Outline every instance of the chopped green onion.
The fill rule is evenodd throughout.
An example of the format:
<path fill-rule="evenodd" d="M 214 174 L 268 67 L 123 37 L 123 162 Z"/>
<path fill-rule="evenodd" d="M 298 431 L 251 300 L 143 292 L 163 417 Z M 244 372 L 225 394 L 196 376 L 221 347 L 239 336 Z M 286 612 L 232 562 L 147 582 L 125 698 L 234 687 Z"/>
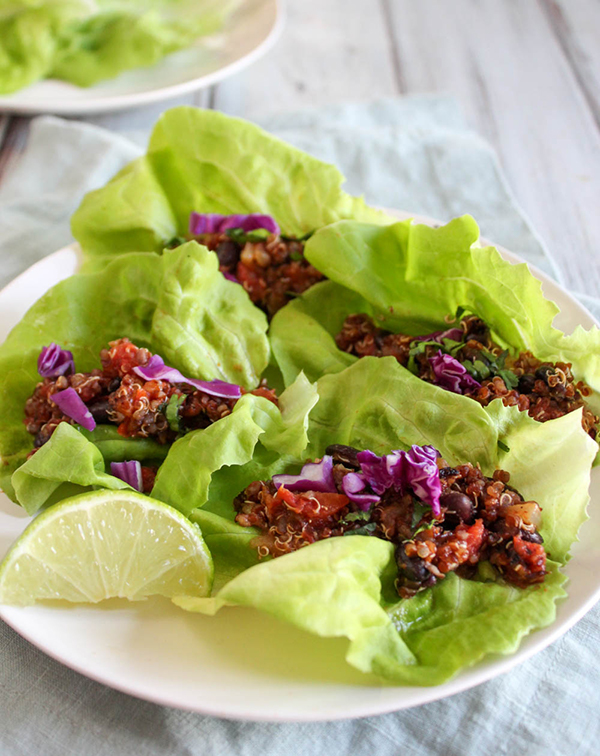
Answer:
<path fill-rule="evenodd" d="M 181 432 L 180 423 L 179 410 L 186 398 L 185 394 L 181 396 L 173 394 L 166 405 L 165 413 L 170 429 L 176 432 Z"/>

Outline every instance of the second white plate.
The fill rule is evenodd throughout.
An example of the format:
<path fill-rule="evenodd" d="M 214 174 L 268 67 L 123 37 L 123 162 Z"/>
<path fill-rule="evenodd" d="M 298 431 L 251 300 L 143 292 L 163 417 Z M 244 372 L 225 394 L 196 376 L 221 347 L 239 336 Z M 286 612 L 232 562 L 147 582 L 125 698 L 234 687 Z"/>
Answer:
<path fill-rule="evenodd" d="M 275 42 L 283 27 L 283 15 L 279 0 L 245 0 L 221 32 L 199 40 L 194 47 L 170 55 L 154 66 L 132 70 L 88 88 L 83 88 L 58 80 L 43 80 L 10 95 L 0 96 L 0 111 L 28 114 L 52 113 L 62 115 L 80 115 L 119 110 L 147 104 L 190 93 L 209 86 L 243 69 L 266 53 Z"/>

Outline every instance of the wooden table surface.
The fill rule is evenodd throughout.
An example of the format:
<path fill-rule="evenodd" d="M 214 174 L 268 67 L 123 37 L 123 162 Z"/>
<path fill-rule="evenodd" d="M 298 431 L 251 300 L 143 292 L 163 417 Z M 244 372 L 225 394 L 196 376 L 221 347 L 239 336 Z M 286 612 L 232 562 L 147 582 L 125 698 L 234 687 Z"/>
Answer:
<path fill-rule="evenodd" d="M 276 47 L 249 69 L 208 90 L 157 105 L 84 119 L 112 129 L 149 128 L 163 109 L 181 103 L 195 104 L 250 118 L 259 114 L 352 100 L 361 101 L 385 96 L 427 92 L 451 93 L 460 100 L 470 125 L 494 144 L 515 196 L 565 273 L 565 280 L 573 290 L 600 296 L 600 61 L 600 0 L 288 0 L 286 29 Z M 27 140 L 28 118 L 0 116 L 0 181 Z"/>

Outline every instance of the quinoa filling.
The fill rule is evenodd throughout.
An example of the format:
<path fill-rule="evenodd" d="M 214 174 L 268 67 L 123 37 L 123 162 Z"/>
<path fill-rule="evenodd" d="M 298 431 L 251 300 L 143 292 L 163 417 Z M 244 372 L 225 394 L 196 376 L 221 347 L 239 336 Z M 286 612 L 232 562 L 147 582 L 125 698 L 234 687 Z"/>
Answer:
<path fill-rule="evenodd" d="M 250 232 L 246 233 L 240 228 L 217 233 L 190 234 L 186 239 L 174 239 L 169 246 L 176 246 L 186 240 L 195 240 L 217 254 L 221 272 L 241 284 L 248 293 L 252 302 L 265 312 L 270 318 L 294 297 L 298 296 L 316 283 L 326 278 L 304 258 L 304 240 L 285 237 L 279 234 Z"/>
<path fill-rule="evenodd" d="M 541 522 L 541 508 L 536 502 L 526 500 L 509 484 L 510 474 L 497 469 L 492 478 L 484 476 L 478 468 L 468 463 L 451 468 L 441 457 L 436 460 L 435 484 L 439 494 L 439 510 L 435 515 L 418 485 L 381 485 L 375 495 L 376 483 L 367 484 L 363 492 L 353 500 L 343 479 L 366 469 L 359 459 L 360 455 L 369 454 L 347 446 L 331 445 L 321 463 L 331 457 L 333 482 L 330 490 L 291 490 L 295 484 L 279 485 L 276 480 L 252 482 L 234 501 L 237 523 L 245 527 L 256 527 L 261 533 L 251 542 L 261 557 L 277 557 L 294 551 L 325 538 L 356 535 L 367 535 L 384 539 L 396 545 L 395 555 L 398 571 L 396 586 L 400 596 L 407 598 L 437 582 L 453 571 L 465 578 L 476 578 L 479 563 L 485 561 L 509 583 L 521 588 L 543 581 L 546 573 L 546 554 L 538 528 Z M 364 500 L 370 497 L 375 501 L 365 508 Z"/>
<path fill-rule="evenodd" d="M 378 327 L 372 318 L 364 314 L 355 314 L 347 317 L 340 332 L 336 335 L 336 344 L 342 350 L 358 357 L 373 356 L 377 357 L 392 356 L 421 379 L 469 397 L 485 406 L 497 398 L 501 398 L 505 406 L 516 406 L 539 422 L 555 419 L 579 408 L 583 408 L 582 427 L 592 438 L 596 438 L 599 419 L 585 404 L 585 399 L 593 392 L 584 382 L 574 380 L 570 363 L 540 361 L 527 351 L 514 358 L 492 340 L 489 328 L 481 319 L 473 315 L 466 316 L 455 326 L 444 332 L 421 337 L 392 333 Z"/>
<path fill-rule="evenodd" d="M 117 425 L 118 434 L 126 438 L 150 438 L 162 444 L 172 443 L 178 436 L 189 431 L 206 427 L 230 414 L 238 399 L 215 396 L 185 383 L 173 383 L 166 380 L 146 380 L 134 372 L 134 368 L 148 367 L 153 355 L 148 349 L 138 347 L 126 337 L 109 343 L 109 347 L 100 352 L 101 368 L 85 373 L 71 371 L 63 375 L 43 378 L 25 404 L 25 427 L 34 437 L 34 452 L 49 440 L 60 423 L 77 424 L 76 420 L 64 413 L 51 397 L 72 388 L 89 411 L 95 423 Z M 277 405 L 277 393 L 263 382 L 251 393 L 268 399 Z M 157 468 L 141 468 L 145 491 L 151 490 Z M 240 395 L 247 393 L 241 388 Z"/>

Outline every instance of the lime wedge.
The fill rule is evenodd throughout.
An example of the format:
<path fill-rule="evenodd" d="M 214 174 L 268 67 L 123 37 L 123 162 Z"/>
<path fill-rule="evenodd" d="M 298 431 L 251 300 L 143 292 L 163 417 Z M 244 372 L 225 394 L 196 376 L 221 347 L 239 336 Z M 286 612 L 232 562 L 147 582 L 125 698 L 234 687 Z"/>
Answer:
<path fill-rule="evenodd" d="M 203 540 L 200 529 L 172 507 L 132 491 L 111 491 L 105 490 L 76 496 L 48 509 L 31 523 L 10 550 L 0 567 L 0 603 L 27 605 L 39 600 L 61 599 L 73 602 L 97 602 L 114 596 L 135 600 L 156 594 L 171 597 L 190 594 L 203 597 L 210 593 L 213 575 L 212 558 Z"/>

